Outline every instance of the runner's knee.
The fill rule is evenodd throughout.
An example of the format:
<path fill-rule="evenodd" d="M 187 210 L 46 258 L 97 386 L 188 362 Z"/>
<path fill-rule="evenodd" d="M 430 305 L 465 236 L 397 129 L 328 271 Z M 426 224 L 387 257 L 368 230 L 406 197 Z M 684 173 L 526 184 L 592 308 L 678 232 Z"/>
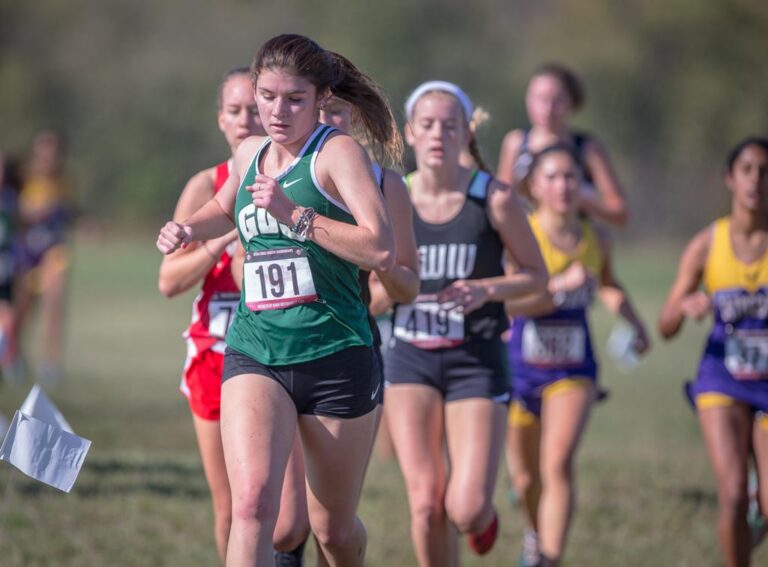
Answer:
<path fill-rule="evenodd" d="M 289 552 L 297 548 L 308 538 L 310 530 L 309 521 L 305 516 L 304 518 L 293 518 L 289 525 L 282 525 L 279 521 L 275 531 L 273 541 L 273 547 L 279 551 Z"/>
<path fill-rule="evenodd" d="M 356 540 L 357 523 L 356 518 L 343 521 L 328 514 L 322 514 L 320 518 L 316 515 L 312 520 L 312 531 L 321 547 L 325 550 L 333 554 L 338 550 L 344 550 Z"/>
<path fill-rule="evenodd" d="M 748 508 L 748 497 L 746 483 L 736 475 L 732 474 L 727 476 L 719 481 L 718 489 L 719 509 L 719 514 L 722 520 L 729 520 L 745 516 Z"/>
<path fill-rule="evenodd" d="M 415 528 L 425 531 L 428 531 L 438 524 L 442 522 L 445 516 L 444 496 L 438 486 L 432 482 L 415 482 L 409 484 L 409 494 L 412 522 Z"/>
<path fill-rule="evenodd" d="M 479 523 L 486 518 L 488 510 L 491 505 L 490 500 L 484 496 L 482 489 L 474 490 L 462 490 L 460 494 L 456 496 L 448 498 L 446 502 L 446 511 L 449 519 L 461 533 L 474 533 L 480 531 L 484 526 Z"/>
<path fill-rule="evenodd" d="M 249 522 L 253 521 L 264 522 L 275 522 L 279 510 L 280 502 L 280 496 L 279 492 L 270 491 L 267 486 L 254 483 L 252 485 L 243 487 L 237 494 L 233 494 L 232 513 L 233 520 Z"/>

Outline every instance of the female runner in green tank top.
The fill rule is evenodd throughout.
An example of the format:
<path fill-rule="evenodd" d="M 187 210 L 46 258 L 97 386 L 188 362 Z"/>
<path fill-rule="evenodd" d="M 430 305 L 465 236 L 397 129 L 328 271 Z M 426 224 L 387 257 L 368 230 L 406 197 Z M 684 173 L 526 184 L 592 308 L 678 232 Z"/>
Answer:
<path fill-rule="evenodd" d="M 236 225 L 246 251 L 241 302 L 229 335 L 222 390 L 222 438 L 233 500 L 233 518 L 227 557 L 229 564 L 272 564 L 272 541 L 284 472 L 298 425 L 306 460 L 309 517 L 322 554 L 332 564 L 363 565 L 367 534 L 355 513 L 374 434 L 379 375 L 365 309 L 359 299 L 358 267 L 385 272 L 393 268 L 395 257 L 391 223 L 365 150 L 350 137 L 317 123 L 320 107 L 330 95 L 338 96 L 355 106 L 374 148 L 383 149 L 390 158 L 398 158 L 402 146 L 391 111 L 376 85 L 343 57 L 325 50 L 306 37 L 281 34 L 263 45 L 253 63 L 258 109 L 269 138 L 250 138 L 239 145 L 230 179 L 212 200 L 184 223 L 167 223 L 159 234 L 157 246 L 165 254 L 193 240 L 214 238 Z"/>

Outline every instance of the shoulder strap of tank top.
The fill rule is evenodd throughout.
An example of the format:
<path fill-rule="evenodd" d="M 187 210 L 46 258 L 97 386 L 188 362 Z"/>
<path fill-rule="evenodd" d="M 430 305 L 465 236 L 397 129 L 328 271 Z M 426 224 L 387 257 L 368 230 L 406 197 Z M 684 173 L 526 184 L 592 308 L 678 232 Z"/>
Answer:
<path fill-rule="evenodd" d="M 580 132 L 573 132 L 573 145 L 575 152 L 579 159 L 583 161 L 583 154 L 586 144 L 590 137 L 586 133 Z"/>
<path fill-rule="evenodd" d="M 214 192 L 217 193 L 225 183 L 229 176 L 230 168 L 232 160 L 228 160 L 221 163 L 216 166 L 215 175 L 215 179 Z"/>
<path fill-rule="evenodd" d="M 702 279 L 705 289 L 711 294 L 714 290 L 714 283 L 716 279 L 718 264 L 724 260 L 728 262 L 730 258 L 729 250 L 730 246 L 730 242 L 729 225 L 730 217 L 726 216 L 715 220 L 710 226 L 711 233 L 708 253 L 705 262 Z"/>
<path fill-rule="evenodd" d="M 582 229 L 582 244 L 585 250 L 593 251 L 598 263 L 600 272 L 602 272 L 606 259 L 604 255 L 600 237 L 597 227 L 588 219 L 582 219 L 580 224 Z"/>
<path fill-rule="evenodd" d="M 384 170 L 381 165 L 373 161 L 372 166 L 375 180 L 378 186 L 383 194 L 384 188 Z"/>
<path fill-rule="evenodd" d="M 589 135 L 583 132 L 573 132 L 573 145 L 575 154 L 581 166 L 584 173 L 585 181 L 592 182 L 592 175 L 586 162 L 584 153 L 585 151 L 586 145 L 590 138 Z"/>
<path fill-rule="evenodd" d="M 411 180 L 413 172 L 412 172 L 405 174 L 402 178 L 402 179 L 406 187 L 407 192 L 410 193 L 411 187 Z"/>
<path fill-rule="evenodd" d="M 307 145 L 301 155 L 303 156 L 316 153 L 320 150 L 327 139 L 333 132 L 338 131 L 335 127 L 324 125 L 320 125 L 313 133 L 307 143 Z"/>
<path fill-rule="evenodd" d="M 475 170 L 471 179 L 468 191 L 468 196 L 476 199 L 485 200 L 487 197 L 489 187 L 494 177 L 487 172 L 479 170 Z"/>
<path fill-rule="evenodd" d="M 529 141 L 530 127 L 522 129 L 523 136 L 518 153 L 518 155 L 526 154 L 527 153 L 531 153 L 529 146 Z"/>

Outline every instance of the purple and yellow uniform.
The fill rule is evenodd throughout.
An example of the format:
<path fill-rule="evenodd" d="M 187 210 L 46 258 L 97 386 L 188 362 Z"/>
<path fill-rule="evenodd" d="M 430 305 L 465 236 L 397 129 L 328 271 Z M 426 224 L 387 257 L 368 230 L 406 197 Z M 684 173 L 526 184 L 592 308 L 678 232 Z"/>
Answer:
<path fill-rule="evenodd" d="M 760 412 L 768 412 L 768 252 L 754 262 L 746 264 L 737 258 L 731 245 L 730 234 L 730 219 L 726 217 L 716 221 L 713 226 L 710 248 L 703 275 L 705 289 L 711 298 L 714 323 L 707 341 L 696 379 L 688 388 L 689 394 L 698 409 L 727 406 L 739 402 L 746 404 Z"/>
<path fill-rule="evenodd" d="M 588 283 L 568 293 L 556 311 L 546 316 L 532 318 L 516 316 L 512 323 L 512 335 L 508 345 L 509 358 L 511 366 L 513 402 L 510 414 L 510 423 L 522 426 L 531 424 L 540 416 L 542 400 L 555 393 L 596 382 L 598 369 L 592 346 L 586 311 L 592 303 L 594 296 L 593 286 Z M 562 273 L 574 262 L 578 261 L 594 274 L 599 275 L 603 268 L 603 255 L 598 236 L 593 226 L 586 220 L 581 221 L 582 235 L 576 251 L 569 253 L 555 247 L 550 241 L 534 214 L 529 217 L 532 231 L 537 240 L 550 277 Z"/>
<path fill-rule="evenodd" d="M 21 219 L 26 226 L 23 232 L 23 270 L 32 273 L 44 264 L 48 267 L 46 272 L 63 270 L 67 268 L 69 259 L 66 243 L 66 235 L 71 219 L 71 188 L 64 178 L 56 176 L 31 175 L 23 185 L 19 198 L 19 210 Z M 44 286 L 45 282 L 40 281 L 37 286 Z"/>

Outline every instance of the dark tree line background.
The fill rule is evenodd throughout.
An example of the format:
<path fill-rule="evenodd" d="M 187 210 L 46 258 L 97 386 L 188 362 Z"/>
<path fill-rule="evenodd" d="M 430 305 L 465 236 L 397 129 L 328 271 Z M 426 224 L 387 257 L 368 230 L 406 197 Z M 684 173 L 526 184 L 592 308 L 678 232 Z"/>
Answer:
<path fill-rule="evenodd" d="M 42 126 L 59 128 L 68 138 L 70 172 L 77 182 L 81 209 L 108 225 L 140 220 L 155 222 L 167 217 L 183 184 L 192 173 L 225 157 L 227 150 L 215 124 L 215 92 L 220 77 L 228 68 L 249 63 L 262 40 L 286 30 L 310 35 L 326 47 L 346 55 L 383 85 L 398 113 L 408 92 L 422 80 L 440 78 L 458 82 L 493 118 L 480 132 L 480 142 L 488 161 L 495 164 L 501 139 L 507 130 L 527 124 L 522 97 L 531 70 L 542 61 L 559 60 L 571 66 L 584 78 L 588 104 L 573 120 L 578 127 L 597 134 L 608 146 L 628 191 L 635 215 L 628 236 L 686 234 L 727 209 L 727 195 L 721 181 L 725 152 L 746 134 L 768 134 L 768 3 L 764 0 L 539 0 L 535 2 L 434 0 L 217 1 L 175 0 L 144 2 L 133 0 L 0 0 L 0 149 L 24 153 L 33 133 Z"/>

